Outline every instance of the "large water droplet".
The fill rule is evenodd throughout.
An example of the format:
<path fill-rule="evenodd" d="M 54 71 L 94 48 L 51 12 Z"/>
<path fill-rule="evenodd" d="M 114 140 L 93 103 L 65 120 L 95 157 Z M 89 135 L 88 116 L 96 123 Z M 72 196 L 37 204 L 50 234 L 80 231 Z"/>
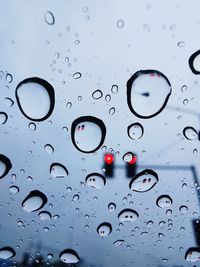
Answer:
<path fill-rule="evenodd" d="M 92 97 L 97 100 L 98 99 L 100 99 L 103 95 L 102 91 L 101 90 L 97 90 L 92 93 Z"/>
<path fill-rule="evenodd" d="M 42 79 L 35 77 L 31 78 L 28 78 L 19 83 L 16 89 L 16 97 L 18 105 L 20 109 L 24 116 L 31 120 L 36 121 L 42 121 L 48 118 L 52 113 L 54 108 L 55 100 L 55 96 L 53 87 L 46 81 Z"/>
<path fill-rule="evenodd" d="M 71 135 L 72 141 L 75 147 L 80 151 L 86 153 L 90 153 L 94 152 L 99 149 L 102 145 L 104 141 L 106 133 L 106 128 L 103 122 L 99 119 L 95 117 L 89 116 L 82 116 L 84 117 L 80 117 L 73 122 L 72 124 L 71 131 Z"/>
<path fill-rule="evenodd" d="M 109 235 L 112 231 L 112 225 L 109 223 L 105 222 L 101 224 L 100 224 L 97 229 L 97 233 L 101 236 L 104 237 Z"/>
<path fill-rule="evenodd" d="M 155 186 L 159 179 L 157 173 L 152 170 L 148 169 L 146 169 L 139 173 L 134 177 L 133 178 L 130 182 L 129 187 L 132 191 L 141 192 L 145 192 L 151 189 Z"/>
<path fill-rule="evenodd" d="M 51 213 L 46 211 L 43 211 L 38 214 L 38 215 L 41 220 L 50 220 L 52 216 L 51 217 Z"/>
<path fill-rule="evenodd" d="M 86 184 L 91 187 L 98 189 L 102 189 L 105 185 L 106 184 L 106 180 L 104 176 L 98 173 L 92 173 L 88 175 L 87 176 L 85 180 Z"/>
<path fill-rule="evenodd" d="M 53 177 L 58 178 L 66 178 L 64 177 L 68 176 L 68 171 L 65 166 L 59 163 L 55 163 L 51 164 L 50 168 L 50 172 Z"/>
<path fill-rule="evenodd" d="M 136 122 L 137 123 L 134 123 L 128 126 L 127 131 L 128 135 L 131 139 L 136 140 L 140 139 L 142 137 L 144 133 L 144 129 L 143 127 L 140 123 Z"/>
<path fill-rule="evenodd" d="M 5 124 L 8 118 L 8 115 L 4 112 L 0 112 L 0 124 Z"/>
<path fill-rule="evenodd" d="M 135 115 L 140 118 L 146 119 L 151 118 L 159 114 L 165 107 L 171 94 L 171 85 L 169 81 L 165 75 L 160 72 L 156 70 L 142 70 L 137 72 L 128 80 L 127 85 L 127 101 L 130 111 Z"/>
<path fill-rule="evenodd" d="M 118 216 L 119 220 L 123 222 L 133 222 L 137 220 L 139 216 L 139 214 L 135 211 L 131 209 L 125 209 L 121 211 Z"/>
<path fill-rule="evenodd" d="M 6 176 L 12 167 L 12 165 L 9 159 L 4 155 L 0 154 L 0 179 Z"/>
<path fill-rule="evenodd" d="M 190 56 L 189 60 L 189 64 L 191 71 L 195 74 L 200 74 L 200 50 L 197 51 Z"/>
<path fill-rule="evenodd" d="M 161 208 L 169 208 L 172 204 L 173 202 L 170 196 L 168 195 L 163 195 L 159 197 L 156 202 L 157 206 L 159 206 Z"/>
<path fill-rule="evenodd" d="M 14 257 L 16 254 L 14 249 L 10 247 L 4 247 L 0 249 L 0 258 L 3 259 L 8 259 Z"/>
<path fill-rule="evenodd" d="M 198 138 L 198 134 L 196 130 L 192 127 L 188 127 L 190 126 L 186 127 L 185 127 L 183 131 L 183 135 L 184 135 L 186 139 L 191 140 L 197 139 Z"/>
<path fill-rule="evenodd" d="M 71 249 L 65 249 L 67 250 L 63 250 L 60 254 L 60 256 L 59 256 L 61 261 L 68 264 L 73 264 L 73 263 L 75 264 L 79 262 L 80 260 L 79 256 L 76 251 L 75 251 Z"/>
<path fill-rule="evenodd" d="M 28 196 L 24 199 L 22 203 L 22 207 L 25 211 L 30 212 L 36 211 L 42 208 L 47 202 L 47 197 L 41 191 L 35 190 L 33 191 L 31 191 Z"/>
<path fill-rule="evenodd" d="M 44 16 L 45 22 L 49 25 L 53 25 L 55 23 L 55 19 L 53 13 L 49 11 L 48 10 Z"/>
<path fill-rule="evenodd" d="M 199 261 L 200 259 L 200 250 L 197 248 L 192 248 L 188 249 L 188 250 L 185 255 L 185 259 L 188 261 L 193 262 Z"/>

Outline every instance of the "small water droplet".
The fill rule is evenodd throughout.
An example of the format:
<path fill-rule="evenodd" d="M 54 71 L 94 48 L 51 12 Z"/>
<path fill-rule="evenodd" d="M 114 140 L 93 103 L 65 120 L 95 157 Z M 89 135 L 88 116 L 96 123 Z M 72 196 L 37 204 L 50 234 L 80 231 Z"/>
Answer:
<path fill-rule="evenodd" d="M 181 92 L 183 92 L 187 91 L 187 85 L 183 85 L 181 88 Z"/>
<path fill-rule="evenodd" d="M 113 107 L 109 109 L 109 113 L 110 115 L 114 115 L 115 111 L 115 108 Z"/>
<path fill-rule="evenodd" d="M 112 93 L 114 94 L 118 93 L 118 86 L 116 85 L 112 85 L 111 90 Z"/>
<path fill-rule="evenodd" d="M 117 28 L 122 29 L 124 26 L 124 21 L 121 19 L 117 21 Z"/>
<path fill-rule="evenodd" d="M 182 213 L 186 213 L 188 211 L 188 207 L 184 205 L 182 205 L 179 209 Z"/>
<path fill-rule="evenodd" d="M 96 100 L 101 98 L 103 95 L 102 91 L 101 90 L 97 90 L 92 93 L 92 97 Z"/>
<path fill-rule="evenodd" d="M 72 201 L 76 202 L 77 201 L 79 200 L 79 195 L 77 194 L 76 193 L 73 197 Z"/>
<path fill-rule="evenodd" d="M 80 79 L 82 76 L 83 75 L 79 72 L 77 72 L 73 74 L 73 78 L 76 79 Z"/>
<path fill-rule="evenodd" d="M 106 102 L 107 102 L 111 101 L 111 97 L 108 93 L 105 97 Z"/>
<path fill-rule="evenodd" d="M 185 42 L 181 41 L 179 42 L 178 42 L 177 46 L 182 48 L 183 47 L 185 46 Z"/>
<path fill-rule="evenodd" d="M 12 83 L 13 79 L 12 75 L 9 73 L 7 73 L 6 76 L 6 80 L 8 83 Z"/>
<path fill-rule="evenodd" d="M 108 209 L 108 210 L 112 212 L 116 210 L 116 204 L 112 202 L 110 204 L 109 202 Z"/>
<path fill-rule="evenodd" d="M 49 11 L 48 10 L 44 16 L 45 21 L 48 25 L 52 25 L 55 24 L 55 18 L 52 12 Z"/>
<path fill-rule="evenodd" d="M 9 187 L 10 193 L 11 191 L 14 195 L 15 194 L 19 192 L 19 188 L 16 186 L 11 186 Z"/>
<path fill-rule="evenodd" d="M 54 151 L 53 145 L 52 147 L 50 144 L 46 144 L 44 147 L 45 150 L 48 154 L 52 154 Z"/>
<path fill-rule="evenodd" d="M 122 245 L 126 242 L 124 240 L 117 240 L 112 244 L 117 247 L 123 246 Z"/>
<path fill-rule="evenodd" d="M 8 115 L 4 112 L 0 112 L 0 124 L 5 124 L 8 118 Z"/>
<path fill-rule="evenodd" d="M 35 131 L 36 129 L 36 124 L 34 123 L 29 123 L 29 126 L 28 126 L 30 130 Z"/>
<path fill-rule="evenodd" d="M 187 105 L 189 101 L 187 100 L 189 99 L 184 99 L 183 102 L 184 105 Z"/>

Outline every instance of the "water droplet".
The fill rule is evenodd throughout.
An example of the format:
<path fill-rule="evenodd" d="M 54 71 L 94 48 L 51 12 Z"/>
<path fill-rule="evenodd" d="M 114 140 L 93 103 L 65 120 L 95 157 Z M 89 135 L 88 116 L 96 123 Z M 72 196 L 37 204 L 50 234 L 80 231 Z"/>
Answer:
<path fill-rule="evenodd" d="M 134 123 L 128 126 L 127 131 L 128 135 L 131 139 L 136 140 L 140 139 L 142 137 L 144 133 L 144 129 L 143 127 L 140 123 L 136 122 L 137 123 Z"/>
<path fill-rule="evenodd" d="M 60 260 L 65 263 L 69 264 L 73 264 L 73 263 L 75 264 L 79 262 L 80 260 L 79 256 L 76 251 L 75 251 L 71 249 L 66 249 L 62 251 L 59 256 Z"/>
<path fill-rule="evenodd" d="M 49 154 L 52 154 L 54 152 L 54 148 L 49 144 L 46 144 L 44 147 L 45 151 Z"/>
<path fill-rule="evenodd" d="M 186 127 L 183 129 L 183 134 L 185 138 L 189 140 L 193 140 L 198 138 L 198 134 L 196 130 L 192 127 L 188 127 L 190 126 Z"/>
<path fill-rule="evenodd" d="M 36 211 L 42 208 L 47 202 L 47 197 L 41 191 L 35 190 L 33 191 L 31 191 L 28 196 L 24 199 L 22 203 L 22 207 L 25 211 L 30 212 Z"/>
<path fill-rule="evenodd" d="M 188 249 L 188 250 L 185 255 L 185 259 L 188 261 L 193 262 L 199 261 L 200 257 L 200 252 L 198 248 L 192 248 Z"/>
<path fill-rule="evenodd" d="M 187 85 L 183 85 L 181 88 L 182 93 L 183 92 L 187 91 Z"/>
<path fill-rule="evenodd" d="M 178 42 L 177 46 L 182 48 L 183 47 L 185 46 L 185 42 L 181 41 L 179 42 Z"/>
<path fill-rule="evenodd" d="M 82 101 L 82 96 L 78 96 L 78 100 L 81 101 Z"/>
<path fill-rule="evenodd" d="M 146 169 L 139 173 L 134 177 L 132 179 L 130 182 L 129 187 L 132 191 L 141 192 L 145 192 L 151 189 L 155 186 L 159 179 L 157 173 L 152 170 L 148 169 Z"/>
<path fill-rule="evenodd" d="M 82 116 L 84 117 L 80 117 L 73 122 L 71 128 L 71 138 L 74 145 L 79 151 L 86 153 L 91 153 L 97 151 L 103 144 L 105 138 L 106 132 L 106 128 L 103 122 L 99 119 L 95 117 L 89 116 Z"/>
<path fill-rule="evenodd" d="M 121 211 L 118 216 L 118 219 L 123 222 L 133 222 L 137 220 L 139 216 L 139 214 L 135 211 L 131 209 L 125 209 Z"/>
<path fill-rule="evenodd" d="M 184 205 L 182 205 L 179 209 L 182 213 L 186 213 L 188 211 L 188 207 Z"/>
<path fill-rule="evenodd" d="M 101 90 L 97 90 L 92 93 L 92 97 L 97 100 L 98 99 L 100 99 L 103 95 L 102 91 Z"/>
<path fill-rule="evenodd" d="M 171 94 L 171 85 L 169 81 L 165 75 L 160 72 L 156 70 L 143 70 L 137 72 L 128 80 L 127 85 L 127 101 L 130 111 L 135 115 L 140 118 L 146 119 L 151 118 L 159 114 L 165 107 Z"/>
<path fill-rule="evenodd" d="M 187 100 L 189 99 L 184 99 L 183 102 L 184 105 L 187 105 L 189 101 Z"/>
<path fill-rule="evenodd" d="M 123 246 L 122 245 L 126 242 L 124 240 L 116 240 L 113 244 L 117 247 Z"/>
<path fill-rule="evenodd" d="M 36 124 L 34 123 L 29 123 L 29 126 L 28 126 L 30 130 L 35 131 L 36 129 Z"/>
<path fill-rule="evenodd" d="M 73 78 L 76 79 L 80 79 L 82 75 L 80 72 L 77 72 L 73 74 Z"/>
<path fill-rule="evenodd" d="M 170 209 L 169 208 L 166 212 L 167 215 L 171 215 L 172 214 L 172 210 Z"/>
<path fill-rule="evenodd" d="M 132 152 L 128 152 L 124 154 L 122 159 L 124 159 L 122 160 L 132 165 L 135 164 L 136 164 L 137 159 L 136 154 L 135 156 Z"/>
<path fill-rule="evenodd" d="M 108 93 L 105 97 L 106 102 L 107 102 L 111 101 L 111 97 Z"/>
<path fill-rule="evenodd" d="M 53 254 L 49 253 L 48 255 L 47 253 L 47 259 L 52 259 L 53 258 Z"/>
<path fill-rule="evenodd" d="M 10 247 L 4 247 L 0 249 L 0 259 L 8 259 L 14 257 L 16 254 L 14 249 Z"/>
<path fill-rule="evenodd" d="M 8 118 L 8 115 L 4 112 L 0 112 L 0 124 L 5 124 Z"/>
<path fill-rule="evenodd" d="M 118 93 L 118 86 L 116 85 L 112 85 L 111 90 L 112 93 L 114 94 Z"/>
<path fill-rule="evenodd" d="M 9 73 L 7 73 L 6 76 L 6 80 L 8 83 L 12 83 L 13 79 L 12 75 Z"/>
<path fill-rule="evenodd" d="M 154 224 L 153 221 L 149 221 L 145 224 L 149 227 L 150 227 Z"/>
<path fill-rule="evenodd" d="M 19 188 L 16 186 L 10 186 L 9 188 L 10 192 L 15 194 L 19 192 Z"/>
<path fill-rule="evenodd" d="M 190 56 L 189 60 L 189 64 L 191 71 L 195 74 L 200 74 L 200 50 L 197 51 Z"/>
<path fill-rule="evenodd" d="M 97 229 L 97 233 L 101 236 L 104 237 L 109 235 L 112 231 L 112 225 L 109 223 L 105 222 L 101 224 L 100 224 Z"/>
<path fill-rule="evenodd" d="M 48 118 L 52 113 L 54 108 L 55 102 L 55 96 L 53 87 L 46 81 L 42 79 L 35 77 L 31 78 L 28 78 L 19 83 L 16 89 L 16 97 L 19 108 L 23 115 L 27 118 L 34 121 L 42 121 Z"/>
<path fill-rule="evenodd" d="M 76 193 L 73 197 L 72 201 L 76 202 L 77 201 L 79 200 L 79 195 L 77 194 Z"/>
<path fill-rule="evenodd" d="M 53 13 L 49 11 L 47 11 L 44 17 L 45 21 L 48 25 L 53 25 L 55 23 L 55 19 Z"/>
<path fill-rule="evenodd" d="M 12 167 L 12 165 L 9 159 L 4 155 L 0 154 L 0 179 L 6 176 Z"/>
<path fill-rule="evenodd" d="M 113 107 L 109 109 L 109 113 L 110 115 L 114 115 L 115 111 L 115 108 Z"/>
<path fill-rule="evenodd" d="M 38 214 L 38 215 L 41 220 L 50 220 L 52 216 L 51 217 L 51 213 L 46 211 L 43 211 Z"/>
<path fill-rule="evenodd" d="M 67 102 L 66 104 L 66 108 L 69 109 L 72 107 L 72 103 L 71 102 Z"/>
<path fill-rule="evenodd" d="M 64 177 L 68 176 L 68 171 L 65 166 L 59 163 L 53 163 L 52 165 L 51 163 L 50 169 L 50 173 L 53 177 L 58 178 L 66 178 Z"/>
<path fill-rule="evenodd" d="M 8 107 L 12 107 L 14 103 L 14 101 L 10 98 L 5 98 L 4 100 L 4 104 Z"/>
<path fill-rule="evenodd" d="M 124 26 L 124 21 L 121 19 L 117 21 L 117 28 L 122 29 Z"/>
<path fill-rule="evenodd" d="M 183 189 L 187 188 L 187 184 L 185 183 L 183 183 L 182 186 L 182 188 L 185 188 Z"/>
<path fill-rule="evenodd" d="M 173 202 L 170 196 L 168 195 L 163 195 L 159 197 L 158 198 L 156 202 L 157 206 L 161 208 L 169 208 L 172 204 Z"/>
<path fill-rule="evenodd" d="M 85 180 L 86 184 L 91 187 L 98 189 L 102 189 L 105 185 L 106 184 L 106 180 L 104 176 L 98 173 L 92 173 L 88 175 L 87 176 Z"/>
<path fill-rule="evenodd" d="M 109 202 L 108 209 L 108 210 L 112 212 L 112 211 L 116 210 L 116 204 L 112 202 L 110 204 Z"/>

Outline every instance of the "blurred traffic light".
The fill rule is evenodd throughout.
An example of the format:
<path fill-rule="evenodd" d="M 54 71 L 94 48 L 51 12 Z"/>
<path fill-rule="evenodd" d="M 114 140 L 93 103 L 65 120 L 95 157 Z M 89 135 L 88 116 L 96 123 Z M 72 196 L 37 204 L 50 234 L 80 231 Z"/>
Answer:
<path fill-rule="evenodd" d="M 108 153 L 104 155 L 104 164 L 105 176 L 108 177 L 113 177 L 114 173 L 114 155 L 110 153 Z"/>
<path fill-rule="evenodd" d="M 123 159 L 126 163 L 126 176 L 130 178 L 130 177 L 134 177 L 136 173 L 136 167 L 137 159 L 136 155 L 131 152 L 127 152 L 123 157 Z"/>

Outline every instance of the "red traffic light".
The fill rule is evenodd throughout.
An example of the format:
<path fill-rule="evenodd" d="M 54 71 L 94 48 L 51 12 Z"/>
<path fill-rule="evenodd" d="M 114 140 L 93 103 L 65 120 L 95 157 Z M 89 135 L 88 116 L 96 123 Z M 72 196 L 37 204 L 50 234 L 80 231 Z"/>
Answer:
<path fill-rule="evenodd" d="M 114 155 L 112 154 L 105 154 L 104 158 L 104 162 L 109 165 L 111 165 L 113 163 L 114 159 Z"/>

